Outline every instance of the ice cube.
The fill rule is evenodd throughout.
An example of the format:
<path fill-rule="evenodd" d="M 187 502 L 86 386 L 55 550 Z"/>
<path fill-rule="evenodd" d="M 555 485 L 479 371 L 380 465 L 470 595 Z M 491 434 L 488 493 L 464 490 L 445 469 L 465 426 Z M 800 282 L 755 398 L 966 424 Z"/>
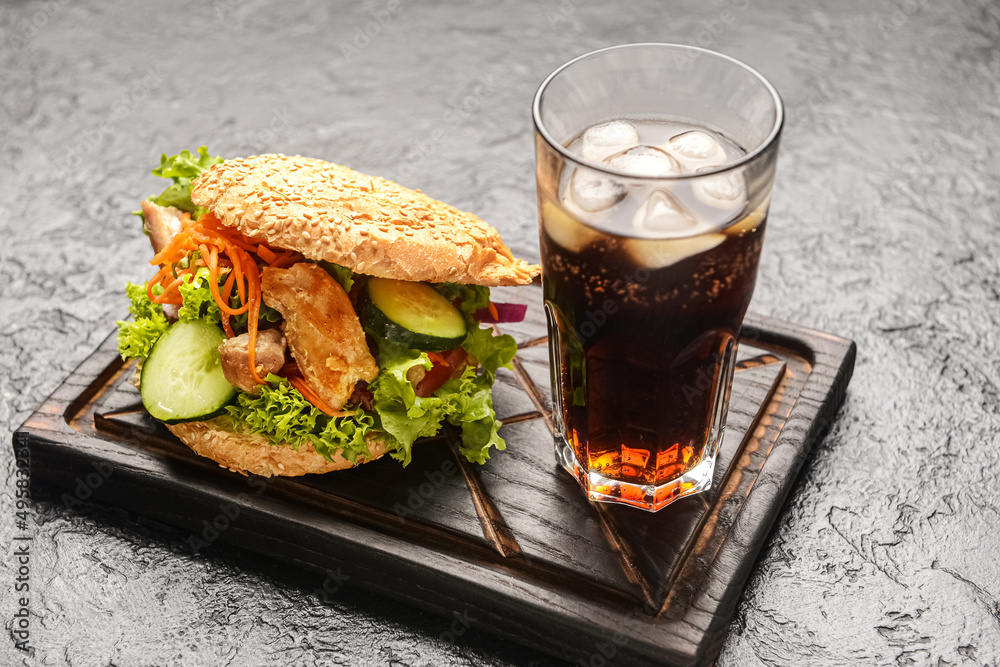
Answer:
<path fill-rule="evenodd" d="M 687 238 L 665 239 L 649 239 L 631 238 L 626 241 L 626 250 L 636 263 L 650 269 L 660 269 L 674 264 L 684 259 L 709 251 L 723 242 L 726 238 L 725 234 L 711 233 Z"/>
<path fill-rule="evenodd" d="M 727 160 L 726 152 L 717 140 L 705 132 L 693 130 L 676 135 L 660 147 L 675 158 L 687 171 L 692 172 L 699 169 L 715 167 L 724 164 Z"/>
<path fill-rule="evenodd" d="M 636 211 L 633 217 L 633 229 L 637 232 L 646 236 L 669 237 L 686 236 L 696 231 L 699 226 L 699 222 L 695 215 L 678 202 L 672 194 L 663 190 L 656 190 L 648 198 Z"/>
<path fill-rule="evenodd" d="M 574 219 L 553 202 L 546 199 L 542 206 L 542 224 L 546 233 L 556 243 L 572 252 L 578 252 L 582 250 L 600 235 L 597 231 Z M 566 204 L 573 203 L 567 199 Z"/>
<path fill-rule="evenodd" d="M 661 149 L 649 146 L 637 146 L 617 153 L 606 159 L 603 163 L 611 168 L 637 177 L 664 177 L 680 175 L 682 171 L 677 161 Z"/>
<path fill-rule="evenodd" d="M 573 174 L 570 184 L 570 194 L 576 204 L 585 211 L 596 212 L 607 209 L 623 200 L 626 195 L 626 189 L 624 185 L 611 177 L 585 168 L 578 168 Z"/>
<path fill-rule="evenodd" d="M 707 205 L 720 209 L 731 210 L 742 207 L 746 202 L 746 189 L 743 174 L 736 171 L 704 177 L 693 182 L 692 191 L 699 200 Z"/>
<path fill-rule="evenodd" d="M 612 155 L 637 145 L 638 141 L 638 133 L 635 127 L 627 122 L 618 120 L 593 126 L 584 132 L 582 139 L 581 146 L 583 157 L 588 160 L 597 163 Z"/>

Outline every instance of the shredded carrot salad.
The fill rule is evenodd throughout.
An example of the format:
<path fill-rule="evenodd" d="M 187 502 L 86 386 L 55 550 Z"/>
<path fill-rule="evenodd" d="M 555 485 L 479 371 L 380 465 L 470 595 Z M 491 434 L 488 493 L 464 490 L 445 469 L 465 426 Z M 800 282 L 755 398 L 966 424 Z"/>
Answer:
<path fill-rule="evenodd" d="M 264 243 L 250 239 L 237 230 L 223 226 L 213 214 L 207 213 L 195 222 L 187 213 L 182 216 L 182 229 L 150 262 L 160 266 L 159 272 L 147 283 L 147 293 L 151 301 L 161 304 L 183 305 L 179 289 L 187 275 L 193 277 L 199 267 L 207 267 L 209 271 L 209 287 L 222 315 L 222 325 L 228 337 L 235 337 L 229 318 L 247 313 L 249 338 L 248 353 L 251 376 L 258 384 L 266 384 L 257 374 L 255 359 L 256 339 L 260 308 L 262 301 L 260 273 L 262 267 L 285 268 L 302 260 L 302 255 L 293 251 L 271 249 Z M 234 293 L 239 306 L 232 306 Z M 225 280 L 220 289 L 219 280 L 224 274 Z M 163 289 L 159 294 L 153 293 L 156 287 Z"/>

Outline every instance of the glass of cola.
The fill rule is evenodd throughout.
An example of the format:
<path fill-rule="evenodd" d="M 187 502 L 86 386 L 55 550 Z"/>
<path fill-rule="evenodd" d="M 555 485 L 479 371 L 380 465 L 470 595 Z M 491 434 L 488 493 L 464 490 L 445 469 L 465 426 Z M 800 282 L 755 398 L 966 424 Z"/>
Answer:
<path fill-rule="evenodd" d="M 765 230 L 783 118 L 782 103 L 774 87 L 755 70 L 727 56 L 696 47 L 666 44 L 635 44 L 606 48 L 580 57 L 560 67 L 543 82 L 534 99 L 540 240 L 552 376 L 556 460 L 579 481 L 591 500 L 622 503 L 652 511 L 711 487 L 717 452 L 724 431 L 742 321 L 752 295 Z"/>

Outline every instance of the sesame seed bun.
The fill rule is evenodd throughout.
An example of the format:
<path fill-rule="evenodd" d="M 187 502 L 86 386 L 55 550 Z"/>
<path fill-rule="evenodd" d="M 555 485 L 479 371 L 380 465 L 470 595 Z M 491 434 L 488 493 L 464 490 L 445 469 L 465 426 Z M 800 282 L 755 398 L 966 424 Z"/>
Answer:
<path fill-rule="evenodd" d="M 528 284 L 541 269 L 513 256 L 496 230 L 478 217 L 382 178 L 373 177 L 317 159 L 273 154 L 229 160 L 214 166 L 196 179 L 192 185 L 192 202 L 209 209 L 221 222 L 274 247 L 295 250 L 312 260 L 326 260 L 368 275 L 409 281 L 450 282 L 496 286 Z"/>
<path fill-rule="evenodd" d="M 329 461 L 316 452 L 311 443 L 302 444 L 297 450 L 285 443 L 273 445 L 264 436 L 246 431 L 238 431 L 227 418 L 222 417 L 202 422 L 192 422 L 166 425 L 169 430 L 196 453 L 216 461 L 220 466 L 245 475 L 251 473 L 265 477 L 278 476 L 299 476 L 307 474 L 319 474 L 353 467 L 352 463 L 337 453 Z M 359 459 L 358 464 L 379 458 L 387 452 L 384 442 L 371 437 L 368 442 L 371 459 Z"/>

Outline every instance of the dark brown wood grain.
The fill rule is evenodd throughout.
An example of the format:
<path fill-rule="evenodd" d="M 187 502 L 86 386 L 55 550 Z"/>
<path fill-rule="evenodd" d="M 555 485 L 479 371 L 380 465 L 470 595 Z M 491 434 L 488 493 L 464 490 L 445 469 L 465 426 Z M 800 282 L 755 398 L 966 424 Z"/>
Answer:
<path fill-rule="evenodd" d="M 92 496 L 190 531 L 192 549 L 222 507 L 238 506 L 238 516 L 216 538 L 300 567 L 321 570 L 339 567 L 356 584 L 443 615 L 468 613 L 476 627 L 584 664 L 686 665 L 707 664 L 716 654 L 750 569 L 805 459 L 841 403 L 854 366 L 855 348 L 850 341 L 752 315 L 746 321 L 726 431 L 711 491 L 678 502 L 655 514 L 588 502 L 572 478 L 556 466 L 552 451 L 547 349 L 537 287 L 513 289 L 511 299 L 531 304 L 526 322 L 507 327 L 522 347 L 513 371 L 500 374 L 494 397 L 508 448 L 482 466 L 470 465 L 458 454 L 451 432 L 419 445 L 408 468 L 386 459 L 330 475 L 266 480 L 234 474 L 194 455 L 144 412 L 110 336 L 13 435 L 30 448 L 33 483 L 72 490 L 98 466 L 111 471 Z"/>

